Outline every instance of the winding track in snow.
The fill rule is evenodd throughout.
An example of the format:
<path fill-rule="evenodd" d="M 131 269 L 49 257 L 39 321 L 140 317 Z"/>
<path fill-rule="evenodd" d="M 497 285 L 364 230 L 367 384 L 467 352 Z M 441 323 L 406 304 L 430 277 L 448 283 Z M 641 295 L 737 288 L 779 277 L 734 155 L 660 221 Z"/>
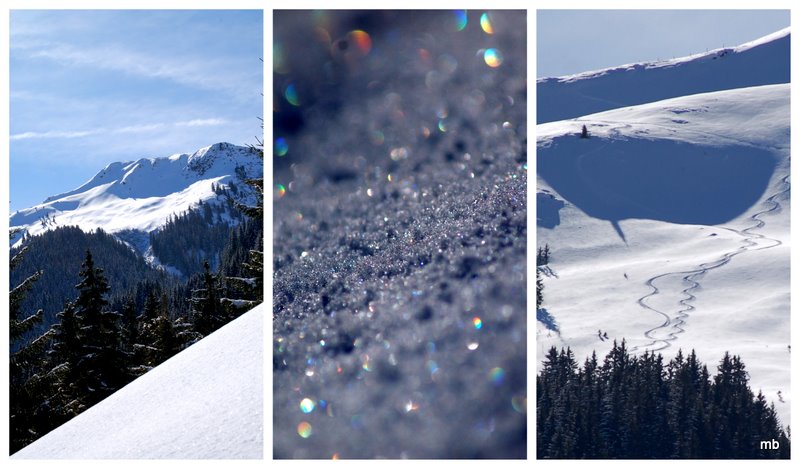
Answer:
<path fill-rule="evenodd" d="M 775 200 L 790 190 L 791 186 L 788 175 L 780 180 L 786 187 L 767 198 L 764 203 L 771 206 L 748 217 L 755 223 L 751 226 L 741 230 L 724 227 L 718 227 L 732 232 L 744 238 L 745 244 L 737 249 L 726 253 L 716 260 L 706 263 L 700 264 L 697 269 L 664 273 L 652 277 L 644 283 L 653 290 L 636 301 L 639 305 L 662 316 L 665 320 L 662 324 L 646 331 L 643 336 L 652 341 L 645 345 L 633 347 L 631 351 L 641 350 L 658 351 L 668 348 L 677 339 L 679 334 L 685 332 L 684 326 L 689 313 L 696 308 L 689 303 L 697 298 L 690 292 L 701 286 L 697 279 L 707 272 L 722 267 L 728 263 L 736 256 L 745 252 L 769 249 L 781 245 L 782 241 L 751 231 L 763 228 L 766 222 L 758 217 L 777 210 L 781 205 Z M 680 292 L 685 296 L 677 303 L 682 307 L 671 315 L 667 312 L 659 310 L 647 304 L 647 300 L 661 293 L 660 289 L 655 285 L 656 280 L 675 275 L 682 275 L 682 281 L 691 284 Z M 755 240 L 766 240 L 774 242 L 769 245 L 755 248 L 760 244 Z M 660 338 L 655 335 L 663 330 L 671 330 L 664 338 Z"/>

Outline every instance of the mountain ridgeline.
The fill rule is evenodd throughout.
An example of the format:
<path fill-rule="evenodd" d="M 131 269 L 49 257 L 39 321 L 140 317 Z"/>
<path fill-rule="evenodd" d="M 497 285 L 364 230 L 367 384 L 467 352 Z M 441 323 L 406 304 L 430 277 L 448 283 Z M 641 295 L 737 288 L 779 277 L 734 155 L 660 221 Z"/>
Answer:
<path fill-rule="evenodd" d="M 612 109 L 653 102 L 670 98 L 708 92 L 790 82 L 790 65 L 789 58 L 791 37 L 790 29 L 785 29 L 737 47 L 722 48 L 682 58 L 625 65 L 563 77 L 537 79 L 537 124 L 575 118 Z"/>

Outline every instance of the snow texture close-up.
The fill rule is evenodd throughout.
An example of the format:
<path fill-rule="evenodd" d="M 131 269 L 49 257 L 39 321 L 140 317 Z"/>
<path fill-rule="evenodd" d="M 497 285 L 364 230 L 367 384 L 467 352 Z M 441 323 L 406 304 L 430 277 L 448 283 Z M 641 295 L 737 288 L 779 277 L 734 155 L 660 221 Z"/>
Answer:
<path fill-rule="evenodd" d="M 274 12 L 274 123 L 273 366 L 274 458 L 525 458 L 527 444 L 526 331 L 526 196 L 527 174 L 526 101 L 526 15 L 524 11 Z"/>
<path fill-rule="evenodd" d="M 261 459 L 263 455 L 263 334 L 264 308 L 260 305 L 179 353 L 81 414 L 13 455 L 14 459 Z"/>

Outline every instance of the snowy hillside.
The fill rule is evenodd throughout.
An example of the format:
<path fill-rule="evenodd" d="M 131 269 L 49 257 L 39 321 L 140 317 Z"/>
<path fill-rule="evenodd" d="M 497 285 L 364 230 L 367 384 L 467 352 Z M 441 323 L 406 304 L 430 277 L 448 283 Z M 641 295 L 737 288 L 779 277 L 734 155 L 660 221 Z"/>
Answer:
<path fill-rule="evenodd" d="M 263 451 L 263 307 L 259 306 L 163 363 L 72 420 L 51 432 L 14 455 L 17 459 L 136 459 L 140 458 L 157 459 L 169 458 L 184 459 L 261 459 Z"/>
<path fill-rule="evenodd" d="M 239 187 L 247 187 L 239 182 L 244 178 L 263 176 L 263 163 L 251 149 L 226 143 L 218 143 L 189 154 L 178 154 L 163 158 L 143 158 L 137 161 L 111 163 L 90 180 L 75 190 L 50 197 L 40 205 L 18 211 L 11 215 L 10 226 L 24 228 L 28 235 L 32 236 L 60 226 L 76 225 L 85 231 L 101 228 L 110 234 L 128 231 L 127 238 L 137 239 L 130 232 L 145 234 L 162 226 L 170 215 L 180 213 L 194 206 L 201 200 L 206 201 L 216 197 L 211 185 L 225 185 L 235 181 Z M 147 247 L 141 243 L 132 243 L 143 254 Z M 22 234 L 11 243 L 19 244 Z"/>
<path fill-rule="evenodd" d="M 750 375 L 753 391 L 761 390 L 775 405 L 784 425 L 790 424 L 790 325 L 789 177 L 790 89 L 788 83 L 690 95 L 537 126 L 537 245 L 549 244 L 552 253 L 549 265 L 541 268 L 545 285 L 543 310 L 538 311 L 537 350 L 539 367 L 549 346 L 570 346 L 580 362 L 595 349 L 601 358 L 610 349 L 612 340 L 625 338 L 634 352 L 657 350 L 671 358 L 679 349 L 694 349 L 712 371 L 725 352 L 741 355 Z M 671 92 L 689 94 L 703 87 L 718 86 L 689 74 L 676 80 Z M 741 52 L 741 56 L 788 41 L 788 30 Z M 640 88 L 623 79 L 613 82 L 618 91 L 635 93 Z M 783 67 L 764 58 L 760 68 L 778 70 Z M 677 74 L 690 66 L 683 62 L 670 69 Z M 633 66 L 642 78 L 647 82 L 646 67 Z M 591 138 L 579 138 L 582 126 L 586 124 Z M 678 85 L 693 83 L 682 92 Z"/>
<path fill-rule="evenodd" d="M 627 106 L 647 103 L 669 98 L 707 92 L 771 84 L 788 83 L 790 79 L 790 30 L 788 28 L 737 47 L 718 49 L 686 57 L 667 60 L 626 65 L 557 78 L 545 78 L 537 80 L 537 123 L 551 122 Z"/>

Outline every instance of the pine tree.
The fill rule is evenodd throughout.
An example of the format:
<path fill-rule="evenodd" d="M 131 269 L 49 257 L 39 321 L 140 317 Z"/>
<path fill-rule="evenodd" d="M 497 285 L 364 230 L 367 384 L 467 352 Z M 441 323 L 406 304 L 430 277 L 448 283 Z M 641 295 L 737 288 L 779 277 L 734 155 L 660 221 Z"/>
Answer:
<path fill-rule="evenodd" d="M 550 249 L 548 243 L 542 248 L 537 248 L 537 266 L 545 265 L 549 263 Z"/>
<path fill-rule="evenodd" d="M 157 299 L 155 294 L 151 290 L 146 299 L 144 311 L 140 317 L 141 324 L 139 342 L 136 346 L 138 366 L 132 370 L 138 375 L 143 374 L 176 354 L 180 349 L 182 344 L 177 335 L 177 331 L 169 317 L 168 300 L 165 292 L 161 296 L 161 300 Z"/>
<path fill-rule="evenodd" d="M 129 296 L 126 299 L 122 307 L 122 317 L 123 341 L 126 351 L 133 352 L 134 346 L 137 342 L 139 331 L 139 322 L 137 316 L 136 305 L 133 297 Z"/>
<path fill-rule="evenodd" d="M 244 180 L 246 184 L 253 188 L 256 198 L 256 204 L 253 206 L 249 206 L 242 204 L 237 204 L 237 207 L 250 217 L 257 220 L 263 220 L 263 178 L 253 178 Z M 253 152 L 263 161 L 264 156 L 263 145 L 263 141 L 256 136 L 256 144 L 248 146 L 252 152 Z"/>
<path fill-rule="evenodd" d="M 175 332 L 177 346 L 177 350 L 180 351 L 192 345 L 202 338 L 202 335 L 195 331 L 192 323 L 184 317 L 178 317 L 173 323 L 173 328 Z"/>
<path fill-rule="evenodd" d="M 110 289 L 102 269 L 95 267 L 91 252 L 87 250 L 85 260 L 79 273 L 81 280 L 76 287 L 79 291 L 78 297 L 75 302 L 75 313 L 78 320 L 82 354 L 77 364 L 80 371 L 76 385 L 79 398 L 84 407 L 91 406 L 123 386 L 129 379 L 126 363 L 128 358 L 122 349 L 122 338 L 119 313 L 107 310 L 108 303 L 106 296 Z"/>
<path fill-rule="evenodd" d="M 158 351 L 156 356 L 155 365 L 162 363 L 174 355 L 179 351 L 179 344 L 176 331 L 170 319 L 165 313 L 161 313 L 154 322 L 155 341 L 153 345 Z"/>
<path fill-rule="evenodd" d="M 585 138 L 583 139 L 589 138 L 589 134 L 586 125 L 583 125 L 582 127 L 581 134 L 581 138 Z"/>
<path fill-rule="evenodd" d="M 192 298 L 190 300 L 195 331 L 205 337 L 223 325 L 227 322 L 226 312 L 220 303 L 219 289 L 217 279 L 211 273 L 207 260 L 204 264 L 203 284 L 204 288 L 194 290 Z"/>
<path fill-rule="evenodd" d="M 537 305 L 537 309 L 541 308 L 543 301 L 543 294 L 544 286 L 540 274 L 539 270 L 537 268 L 536 275 L 536 283 Z"/>
<path fill-rule="evenodd" d="M 48 430 L 68 420 L 79 413 L 82 405 L 78 397 L 77 384 L 80 372 L 78 364 L 83 354 L 83 349 L 79 336 L 80 325 L 75 313 L 75 305 L 71 301 L 64 305 L 63 310 L 56 314 L 58 322 L 51 327 L 52 346 L 48 352 L 46 370 L 42 378 L 43 384 L 47 389 L 41 414 L 49 416 L 53 421 L 47 422 Z"/>
<path fill-rule="evenodd" d="M 10 401 L 10 448 L 12 453 L 30 443 L 35 430 L 35 409 L 40 396 L 37 384 L 38 380 L 36 373 L 43 364 L 44 351 L 49 337 L 48 333 L 25 341 L 26 336 L 43 321 L 43 313 L 41 309 L 31 315 L 25 316 L 22 312 L 22 304 L 27 294 L 42 275 L 42 271 L 37 271 L 11 290 L 9 297 L 9 334 L 11 349 L 9 362 L 10 368 L 9 393 Z M 24 247 L 10 259 L 10 270 L 15 269 L 20 263 L 28 247 Z M 12 239 L 20 231 L 16 230 L 9 233 Z"/>
<path fill-rule="evenodd" d="M 147 294 L 145 301 L 144 308 L 141 320 L 144 322 L 151 322 L 155 320 L 158 316 L 161 308 L 161 304 L 155 294 L 152 288 Z"/>

